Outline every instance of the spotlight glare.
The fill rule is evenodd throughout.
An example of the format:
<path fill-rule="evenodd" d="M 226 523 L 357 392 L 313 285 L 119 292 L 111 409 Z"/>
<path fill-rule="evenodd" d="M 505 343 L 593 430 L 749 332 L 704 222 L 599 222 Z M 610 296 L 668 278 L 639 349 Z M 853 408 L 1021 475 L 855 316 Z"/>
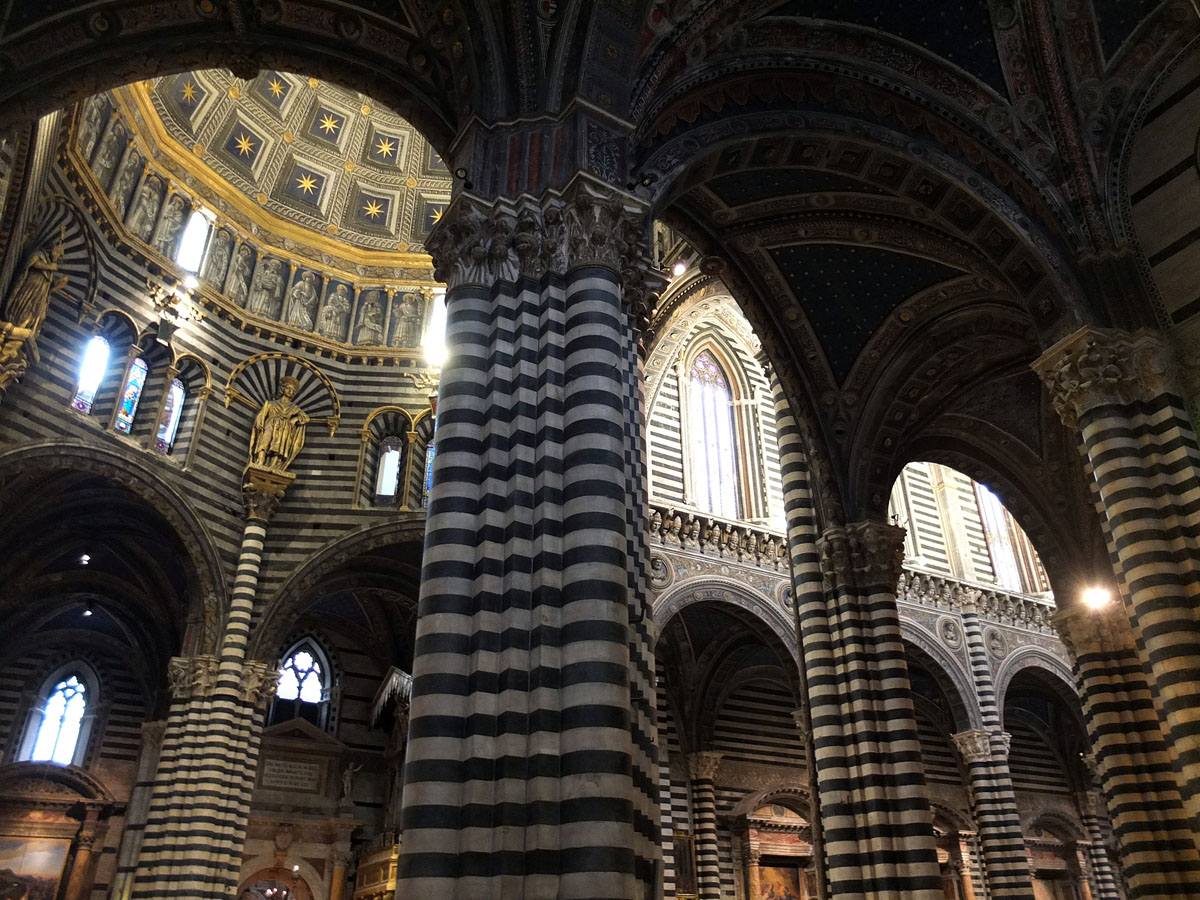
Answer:
<path fill-rule="evenodd" d="M 672 270 L 673 277 L 679 277 L 686 273 L 687 269 L 687 263 L 681 260 L 675 263 Z"/>
<path fill-rule="evenodd" d="M 1082 597 L 1084 604 L 1093 609 L 1099 609 L 1109 604 L 1111 600 L 1111 594 L 1109 590 L 1102 588 L 1089 588 L 1084 591 Z"/>
<path fill-rule="evenodd" d="M 85 566 L 89 564 L 91 560 L 91 556 L 87 554 L 83 554 L 80 558 L 80 564 Z"/>
<path fill-rule="evenodd" d="M 188 273 L 184 278 L 182 283 L 184 288 L 187 290 L 193 290 L 200 284 L 195 276 L 196 275 Z"/>

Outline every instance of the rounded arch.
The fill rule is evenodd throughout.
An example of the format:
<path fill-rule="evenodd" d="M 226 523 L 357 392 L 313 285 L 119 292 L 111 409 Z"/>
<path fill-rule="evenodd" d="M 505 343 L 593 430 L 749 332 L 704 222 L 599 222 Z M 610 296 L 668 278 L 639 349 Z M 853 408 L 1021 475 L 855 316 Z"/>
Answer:
<path fill-rule="evenodd" d="M 932 634 L 911 618 L 901 616 L 901 630 L 907 653 L 920 669 L 930 676 L 948 703 L 948 712 L 952 718 L 952 724 L 957 731 L 973 730 L 982 728 L 982 717 L 974 698 L 974 690 L 971 678 L 960 657 L 952 653 Z"/>
<path fill-rule="evenodd" d="M 761 625 L 768 629 L 773 641 L 785 648 L 790 659 L 798 664 L 798 645 L 794 626 L 787 612 L 765 597 L 747 590 L 746 586 L 732 579 L 716 576 L 708 576 L 688 580 L 672 588 L 657 598 L 652 611 L 656 634 L 660 635 L 671 620 L 691 605 L 708 603 L 736 608 L 739 612 L 747 612 Z"/>
<path fill-rule="evenodd" d="M 1035 808 L 1027 812 L 1027 817 L 1023 825 L 1023 829 L 1027 835 L 1037 830 L 1047 832 L 1065 843 L 1090 840 L 1087 831 L 1083 828 L 1082 824 L 1059 812 L 1051 811 L 1039 811 Z"/>
<path fill-rule="evenodd" d="M 808 787 L 792 783 L 785 783 L 768 787 L 746 795 L 731 808 L 728 815 L 731 820 L 751 815 L 758 809 L 771 804 L 784 806 L 799 815 L 807 821 L 811 814 L 811 793 Z"/>
<path fill-rule="evenodd" d="M 1038 678 L 1039 683 L 1049 689 L 1069 709 L 1077 715 L 1080 702 L 1078 691 L 1071 668 L 1064 660 L 1037 646 L 1025 645 L 1011 652 L 998 665 L 994 680 L 997 704 L 1003 710 L 1010 686 L 1017 675 L 1023 672 L 1031 674 L 1030 670 L 1036 670 L 1039 675 L 1046 676 Z"/>
<path fill-rule="evenodd" d="M 10 796 L 21 793 L 18 785 L 22 782 L 43 782 L 60 785 L 83 799 L 107 804 L 115 801 L 115 797 L 104 783 L 82 768 L 74 766 L 62 766 L 53 763 L 22 761 L 0 766 L 0 794 Z"/>
<path fill-rule="evenodd" d="M 97 476 L 126 488 L 149 505 L 173 527 L 186 554 L 195 584 L 195 596 L 189 599 L 188 620 L 198 620 L 202 626 L 200 642 L 202 652 L 211 653 L 217 649 L 227 604 L 225 572 L 214 541 L 206 525 L 183 496 L 141 460 L 103 447 L 85 443 L 59 440 L 36 443 L 0 453 L 0 493 L 10 493 L 21 476 L 38 473 L 51 474 L 58 470 Z"/>
<path fill-rule="evenodd" d="M 391 545 L 414 544 L 423 547 L 425 528 L 424 514 L 404 514 L 400 513 L 382 523 L 363 526 L 332 541 L 312 556 L 286 580 L 274 596 L 264 604 L 263 611 L 250 636 L 247 653 L 250 658 L 270 660 L 275 650 L 285 638 L 285 633 L 306 604 L 306 599 L 322 580 L 353 559 Z"/>

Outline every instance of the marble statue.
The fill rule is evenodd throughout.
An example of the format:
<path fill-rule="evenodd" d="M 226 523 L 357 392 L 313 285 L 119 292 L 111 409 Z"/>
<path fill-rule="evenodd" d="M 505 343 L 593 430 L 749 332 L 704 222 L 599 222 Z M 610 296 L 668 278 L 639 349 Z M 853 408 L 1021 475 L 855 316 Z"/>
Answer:
<path fill-rule="evenodd" d="M 420 341 L 422 320 L 424 309 L 423 300 L 420 295 L 414 292 L 403 294 L 398 313 L 399 320 L 393 336 L 393 346 L 410 348 L 417 347 Z"/>
<path fill-rule="evenodd" d="M 244 244 L 239 247 L 233 263 L 229 278 L 227 293 L 230 299 L 239 304 L 244 304 L 247 296 L 247 292 L 253 261 L 253 249 L 248 245 Z"/>
<path fill-rule="evenodd" d="M 126 214 L 131 193 L 137 174 L 141 156 L 135 151 L 131 151 L 122 166 L 115 181 L 113 190 L 110 195 L 115 213 L 118 219 L 123 220 Z"/>
<path fill-rule="evenodd" d="M 204 271 L 205 280 L 219 287 L 228 267 L 231 244 L 229 233 L 218 229 L 213 236 L 205 264 Z"/>
<path fill-rule="evenodd" d="M 152 231 L 157 216 L 159 204 L 159 188 L 160 182 L 158 178 L 151 176 L 144 181 L 137 193 L 127 223 L 129 230 L 135 235 L 144 240 L 148 239 Z"/>
<path fill-rule="evenodd" d="M 124 128 L 118 123 L 111 129 L 102 142 L 95 161 L 92 166 L 93 173 L 98 183 L 102 186 L 106 184 L 116 165 L 123 141 L 124 135 Z"/>
<path fill-rule="evenodd" d="M 317 293 L 315 285 L 316 277 L 314 273 L 305 271 L 296 281 L 289 293 L 287 309 L 285 318 L 288 324 L 294 325 L 306 330 L 312 330 L 314 325 L 313 318 L 317 301 Z"/>
<path fill-rule="evenodd" d="M 362 308 L 355 340 L 356 344 L 379 345 L 384 343 L 382 312 L 382 308 L 377 296 L 379 292 L 371 292 L 377 295 L 366 301 Z"/>
<path fill-rule="evenodd" d="M 249 312 L 263 316 L 270 317 L 283 286 L 279 260 L 268 258 L 260 266 L 255 276 L 254 283 L 250 291 L 249 300 L 247 308 Z"/>
<path fill-rule="evenodd" d="M 95 95 L 85 103 L 79 130 L 79 148 L 82 155 L 85 159 L 89 159 L 95 147 L 101 125 L 103 113 L 103 101 L 101 95 Z"/>
<path fill-rule="evenodd" d="M 155 246 L 158 251 L 169 258 L 173 258 L 176 244 L 183 227 L 186 214 L 186 204 L 182 196 L 174 193 L 167 203 L 162 215 L 155 240 Z"/>
<path fill-rule="evenodd" d="M 347 286 L 343 284 L 337 284 L 327 296 L 326 303 L 320 318 L 320 333 L 326 336 L 340 339 L 344 337 L 346 320 L 350 305 L 350 299 Z"/>
<path fill-rule="evenodd" d="M 280 381 L 274 398 L 265 401 L 254 421 L 251 437 L 250 456 L 252 465 L 281 473 L 286 471 L 302 449 L 309 418 L 294 400 L 299 387 L 298 379 L 285 375 Z"/>

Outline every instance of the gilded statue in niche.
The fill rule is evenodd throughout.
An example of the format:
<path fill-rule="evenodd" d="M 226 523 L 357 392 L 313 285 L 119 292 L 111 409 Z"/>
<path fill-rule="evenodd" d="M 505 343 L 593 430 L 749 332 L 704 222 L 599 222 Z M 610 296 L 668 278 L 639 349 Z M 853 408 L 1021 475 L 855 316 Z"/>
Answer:
<path fill-rule="evenodd" d="M 332 288 L 326 298 L 326 304 L 321 314 L 319 331 L 322 335 L 340 340 L 344 338 L 347 318 L 351 302 L 347 285 L 339 283 Z"/>
<path fill-rule="evenodd" d="M 37 336 L 47 313 L 51 295 L 62 290 L 67 284 L 67 276 L 59 274 L 59 263 L 64 251 L 65 227 L 52 245 L 44 245 L 33 252 L 19 276 L 5 304 L 4 321 L 0 322 L 0 390 L 4 390 L 21 376 L 29 364 L 31 355 L 36 362 L 36 346 L 28 343 Z"/>
<path fill-rule="evenodd" d="M 284 376 L 280 381 L 274 397 L 265 401 L 255 419 L 251 435 L 250 454 L 251 465 L 279 473 L 285 472 L 303 448 L 306 427 L 310 419 L 294 400 L 299 387 L 299 381 L 293 376 Z"/>
<path fill-rule="evenodd" d="M 382 306 L 379 299 L 380 291 L 369 291 L 361 310 L 355 344 L 380 345 L 384 343 Z"/>
<path fill-rule="evenodd" d="M 255 275 L 254 283 L 250 291 L 249 300 L 247 308 L 249 312 L 266 317 L 272 316 L 275 305 L 283 286 L 280 260 L 272 258 L 268 258 L 262 262 Z"/>
<path fill-rule="evenodd" d="M 163 212 L 158 228 L 158 233 L 155 239 L 155 246 L 158 251 L 169 258 L 173 256 L 176 243 L 182 230 L 186 213 L 186 203 L 182 196 L 175 194 L 170 197 Z"/>
<path fill-rule="evenodd" d="M 150 176 L 143 183 L 139 189 L 135 198 L 132 211 L 129 216 L 127 223 L 130 232 L 144 240 L 149 238 L 158 213 L 160 180 L 155 176 Z"/>
<path fill-rule="evenodd" d="M 316 277 L 314 273 L 309 271 L 303 271 L 289 292 L 287 308 L 285 316 L 287 323 L 298 327 L 302 329 L 311 331 L 314 326 L 313 320 L 317 303 Z"/>
<path fill-rule="evenodd" d="M 229 298 L 240 305 L 245 303 L 251 270 L 253 265 L 253 250 L 249 245 L 244 244 L 239 247 L 231 269 L 227 291 Z"/>
<path fill-rule="evenodd" d="M 396 347 L 412 348 L 418 346 L 421 334 L 421 328 L 424 311 L 424 300 L 418 292 L 408 292 L 402 295 L 397 313 L 398 321 L 394 331 L 392 345 Z"/>

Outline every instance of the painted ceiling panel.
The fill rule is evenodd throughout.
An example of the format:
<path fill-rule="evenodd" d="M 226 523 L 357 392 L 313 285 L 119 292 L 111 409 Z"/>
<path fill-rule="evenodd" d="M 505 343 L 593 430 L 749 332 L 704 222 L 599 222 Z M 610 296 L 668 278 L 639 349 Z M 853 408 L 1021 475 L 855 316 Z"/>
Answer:
<path fill-rule="evenodd" d="M 1131 35 L 1141 21 L 1160 5 L 1160 0 L 1094 0 L 1093 4 L 1103 51 L 1107 59 L 1112 59 L 1126 39 Z"/>
<path fill-rule="evenodd" d="M 804 244 L 776 248 L 770 253 L 793 293 L 804 309 L 824 349 L 836 380 L 843 382 L 865 344 L 887 315 L 901 303 L 918 292 L 960 274 L 958 270 L 930 260 L 884 249 L 836 244 Z"/>
<path fill-rule="evenodd" d="M 737 172 L 719 176 L 706 183 L 727 206 L 736 206 L 789 195 L 822 192 L 851 192 L 881 194 L 887 193 L 878 187 L 840 174 L 810 169 L 777 169 Z"/>

